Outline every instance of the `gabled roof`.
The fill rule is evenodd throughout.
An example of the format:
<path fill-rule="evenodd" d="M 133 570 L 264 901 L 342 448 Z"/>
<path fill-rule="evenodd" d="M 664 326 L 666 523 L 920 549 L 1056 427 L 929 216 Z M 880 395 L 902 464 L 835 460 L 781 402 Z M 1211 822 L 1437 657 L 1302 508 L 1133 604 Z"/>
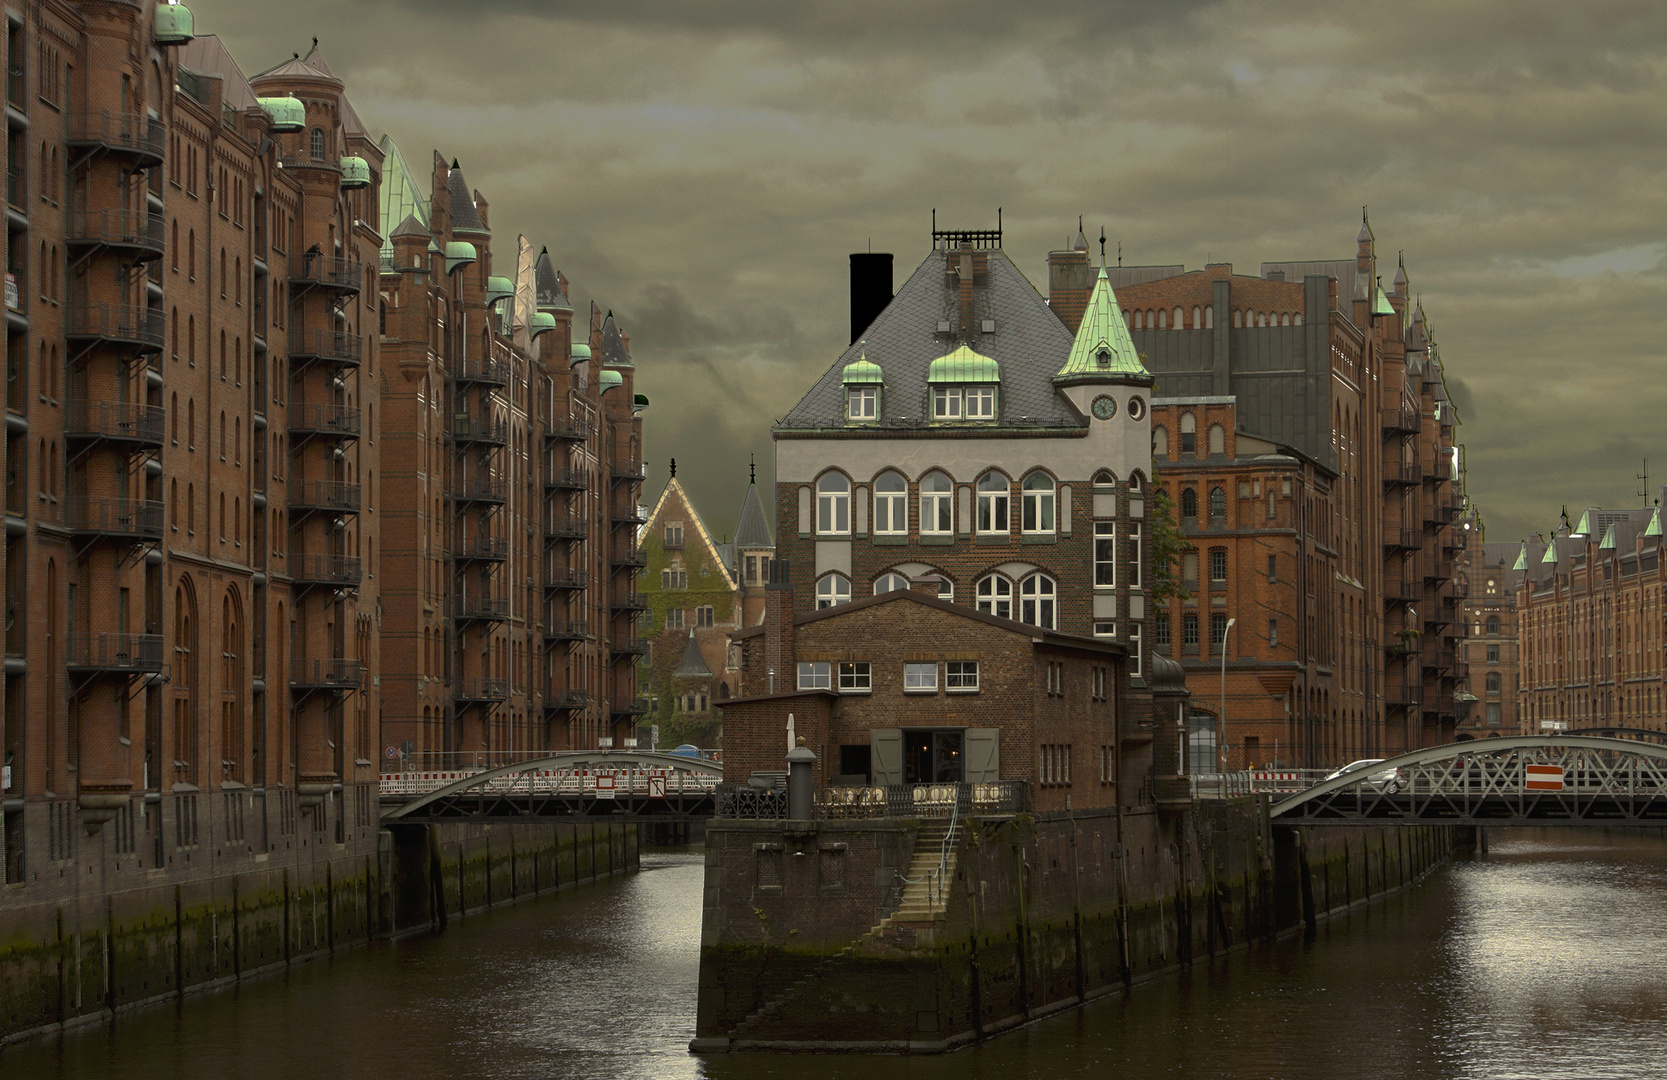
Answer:
<path fill-rule="evenodd" d="M 958 342 L 952 335 L 959 318 L 958 289 L 949 285 L 950 260 L 961 257 L 958 251 L 933 250 L 856 342 L 843 351 L 774 430 L 781 431 L 846 430 L 844 368 L 863 357 L 881 367 L 885 380 L 878 420 L 860 425 L 864 431 L 929 429 L 930 403 L 927 377 L 931 362 L 953 351 Z M 988 265 L 981 285 L 974 285 L 974 317 L 977 333 L 968 336 L 973 350 L 996 361 L 1001 373 L 997 428 L 1083 429 L 1087 424 L 1056 391 L 1051 378 L 1071 351 L 1072 335 L 1031 284 L 999 248 L 973 252 Z M 981 332 L 986 320 L 994 321 L 994 332 Z M 948 321 L 951 334 L 939 332 L 940 323 Z"/>
<path fill-rule="evenodd" d="M 232 56 L 218 36 L 210 34 L 196 37 L 179 47 L 178 62 L 180 67 L 196 73 L 219 76 L 222 81 L 222 101 L 240 110 L 258 107 L 257 95 Z"/>
<path fill-rule="evenodd" d="M 601 330 L 601 353 L 600 362 L 605 366 L 630 368 L 634 366 L 614 316 L 610 309 L 603 323 Z"/>
<path fill-rule="evenodd" d="M 427 238 L 431 235 L 428 228 L 419 220 L 415 214 L 410 214 L 389 234 L 389 238 L 412 236 Z"/>
<path fill-rule="evenodd" d="M 1150 383 L 1151 376 L 1144 366 L 1134 345 L 1105 268 L 1101 267 L 1087 303 L 1087 307 L 1064 365 L 1053 377 L 1056 383 L 1093 379 L 1132 379 Z"/>
<path fill-rule="evenodd" d="M 408 219 L 414 218 L 426 235 L 429 231 L 429 202 L 418 187 L 408 164 L 399 148 L 390 136 L 385 135 L 379 142 L 384 158 L 380 191 L 381 201 L 380 231 L 384 234 L 383 255 L 392 256 L 391 237 L 395 228 L 404 228 Z"/>
<path fill-rule="evenodd" d="M 674 474 L 669 480 L 648 516 L 643 528 L 645 536 L 661 530 L 663 526 L 661 517 L 669 505 L 678 506 L 687 512 L 685 523 L 686 530 L 692 531 L 709 553 L 711 561 L 723 576 L 727 587 L 732 590 L 738 587 L 737 578 L 728 560 L 717 544 L 692 500 Z M 686 531 L 685 548 L 689 547 L 690 541 Z"/>
<path fill-rule="evenodd" d="M 696 640 L 694 630 L 690 628 L 687 638 L 685 648 L 673 675 L 679 678 L 709 678 L 714 674 L 706 663 Z"/>
<path fill-rule="evenodd" d="M 476 210 L 471 190 L 461 170 L 455 162 L 449 172 L 448 183 L 452 233 L 457 234 L 475 234 L 490 237 L 490 231 Z"/>
<path fill-rule="evenodd" d="M 750 481 L 744 497 L 733 545 L 736 550 L 774 549 L 774 545 L 768 520 L 763 510 L 756 483 Z"/>

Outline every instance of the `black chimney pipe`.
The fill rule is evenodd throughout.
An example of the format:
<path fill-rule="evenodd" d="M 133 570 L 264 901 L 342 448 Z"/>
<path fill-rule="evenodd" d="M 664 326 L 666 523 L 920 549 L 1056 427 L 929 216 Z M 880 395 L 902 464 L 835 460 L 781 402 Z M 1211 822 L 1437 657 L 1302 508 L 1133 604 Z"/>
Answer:
<path fill-rule="evenodd" d="M 850 303 L 851 343 L 855 343 L 893 299 L 893 254 L 876 252 L 850 254 Z"/>

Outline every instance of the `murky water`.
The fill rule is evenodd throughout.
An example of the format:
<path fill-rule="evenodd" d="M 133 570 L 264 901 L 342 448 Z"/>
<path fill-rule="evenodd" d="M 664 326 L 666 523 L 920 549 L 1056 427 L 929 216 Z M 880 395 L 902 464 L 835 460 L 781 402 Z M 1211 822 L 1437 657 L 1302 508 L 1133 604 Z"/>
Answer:
<path fill-rule="evenodd" d="M 100 1078 L 117 1075 L 288 1080 L 312 1074 L 384 1080 L 435 1078 L 793 1078 L 797 1080 L 1018 1080 L 1023 1077 L 1212 1078 L 1641 1078 L 1667 1069 L 1667 841 L 1546 832 L 1495 836 L 1491 854 L 1445 867 L 1411 892 L 1323 927 L 1316 938 L 1252 950 L 941 1058 L 691 1056 L 702 868 L 696 853 L 645 853 L 642 873 L 454 924 L 447 934 L 361 951 L 171 1006 L 124 1015 L 114 1023 L 0 1051 L 0 1078 Z"/>

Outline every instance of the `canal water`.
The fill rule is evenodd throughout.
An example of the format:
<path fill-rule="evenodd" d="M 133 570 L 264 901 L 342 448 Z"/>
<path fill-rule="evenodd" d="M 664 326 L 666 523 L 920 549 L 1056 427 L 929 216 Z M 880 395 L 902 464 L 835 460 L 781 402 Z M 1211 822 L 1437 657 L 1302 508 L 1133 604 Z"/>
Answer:
<path fill-rule="evenodd" d="M 944 1057 L 689 1056 L 695 1006 L 702 865 L 693 852 L 644 852 L 641 873 L 454 923 L 446 934 L 358 951 L 67 1034 L 0 1050 L 3 1080 L 137 1076 L 262 1080 L 331 1075 L 366 1080 L 598 1079 L 1017 1080 L 1030 1077 L 1215 1078 L 1627 1078 L 1662 1075 L 1667 1052 L 1667 840 L 1568 831 L 1494 835 L 1491 853 L 1454 861 L 1406 893 L 1322 926 L 1316 936 L 1255 948 Z"/>

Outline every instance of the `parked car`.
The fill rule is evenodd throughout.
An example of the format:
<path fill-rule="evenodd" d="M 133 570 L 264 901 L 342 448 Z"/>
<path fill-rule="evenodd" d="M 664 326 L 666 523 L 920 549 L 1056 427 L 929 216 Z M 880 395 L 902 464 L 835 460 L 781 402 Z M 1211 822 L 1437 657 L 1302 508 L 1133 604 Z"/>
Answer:
<path fill-rule="evenodd" d="M 1397 767 L 1368 773 L 1365 779 L 1366 783 L 1389 794 L 1396 794 L 1401 788 L 1405 779 Z M 1348 774 L 1361 772 L 1381 763 L 1385 759 L 1362 759 L 1350 763 L 1336 770 L 1325 777 L 1326 782 Z"/>

